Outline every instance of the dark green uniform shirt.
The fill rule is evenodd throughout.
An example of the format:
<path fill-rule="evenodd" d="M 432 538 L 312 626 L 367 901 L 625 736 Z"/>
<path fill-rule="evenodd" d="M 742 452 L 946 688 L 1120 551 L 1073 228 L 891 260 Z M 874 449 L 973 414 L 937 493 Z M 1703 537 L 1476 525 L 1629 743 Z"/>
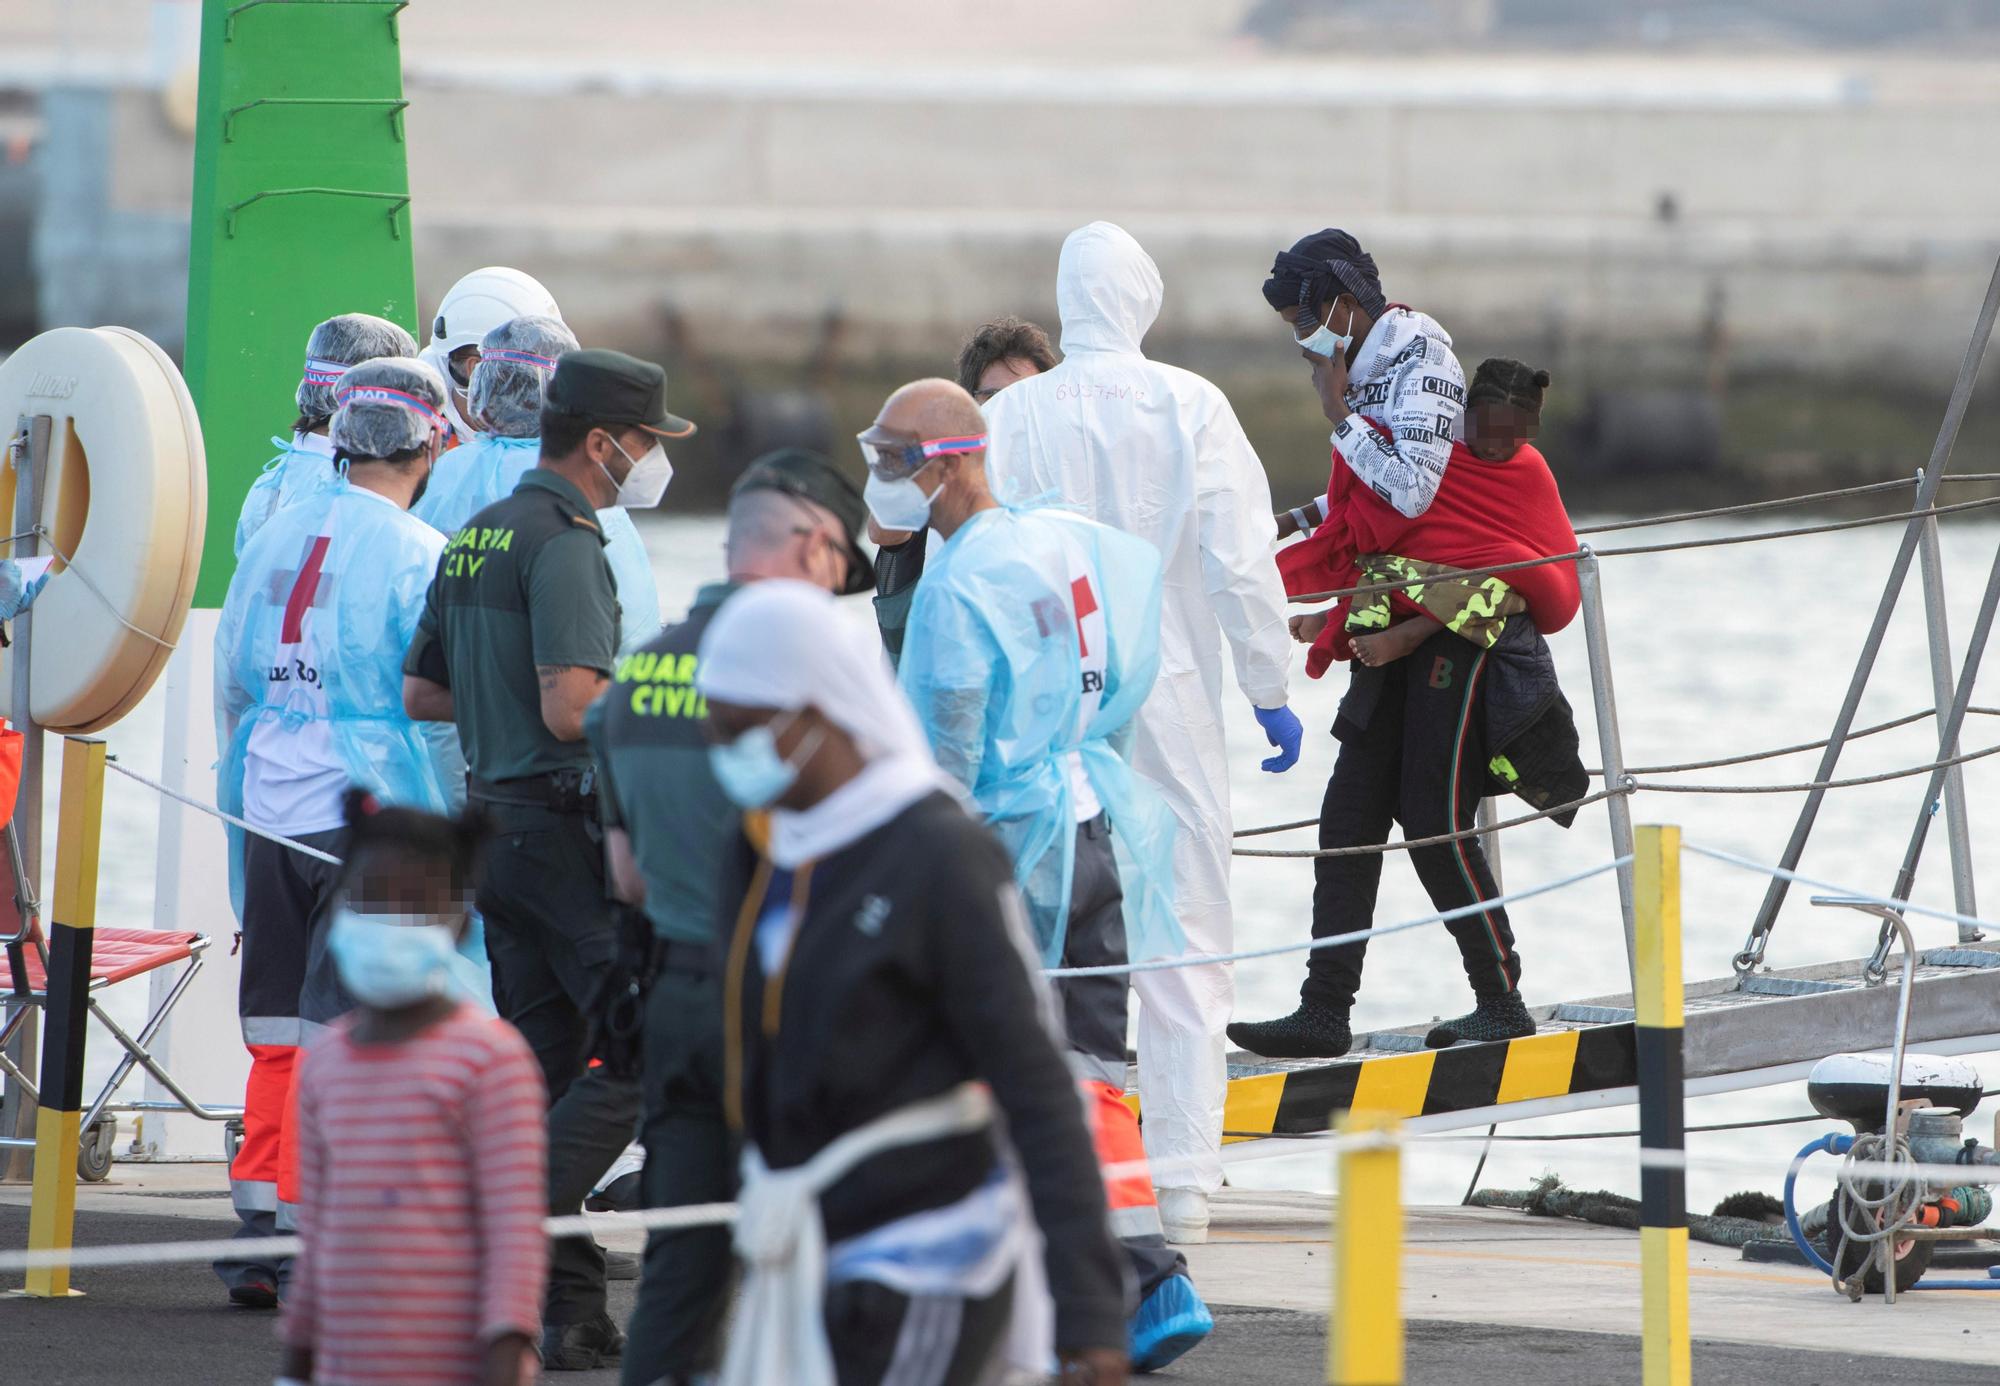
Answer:
<path fill-rule="evenodd" d="M 715 935 L 719 875 L 727 846 L 739 831 L 740 815 L 721 790 L 710 768 L 703 725 L 707 705 L 695 690 L 696 653 L 704 630 L 734 585 L 721 582 L 701 588 L 686 619 L 619 659 L 611 687 L 586 712 L 585 731 L 599 768 L 600 804 L 605 825 L 626 830 L 647 891 L 644 908 L 659 937 L 704 945 Z"/>
<path fill-rule="evenodd" d="M 586 497 L 571 481 L 539 466 L 527 472 L 510 495 L 485 508 L 451 538 L 439 563 L 403 670 L 450 687 L 470 775 L 497 783 L 591 764 L 587 742 L 558 741 L 542 721 L 537 666 L 587 667 L 611 674 L 619 641 L 619 609 L 599 523 Z"/>

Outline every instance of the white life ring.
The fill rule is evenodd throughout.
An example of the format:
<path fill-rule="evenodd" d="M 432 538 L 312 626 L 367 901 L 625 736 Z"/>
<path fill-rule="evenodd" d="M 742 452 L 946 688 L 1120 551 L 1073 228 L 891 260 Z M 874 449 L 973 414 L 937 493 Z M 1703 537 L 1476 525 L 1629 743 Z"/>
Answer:
<path fill-rule="evenodd" d="M 30 709 L 34 722 L 60 733 L 92 733 L 118 720 L 146 694 L 165 665 L 189 611 L 201 557 L 207 505 L 204 441 L 194 405 L 178 370 L 158 346 L 129 328 L 58 328 L 37 336 L 0 364 L 0 431 L 13 438 L 21 421 L 50 415 L 49 474 L 44 481 L 40 521 L 55 538 L 38 552 L 68 554 L 74 569 L 58 557 L 34 606 Z M 0 474 L 0 533 L 14 534 L 15 471 L 11 461 Z M 0 651 L 0 705 L 11 702 L 11 651 Z"/>

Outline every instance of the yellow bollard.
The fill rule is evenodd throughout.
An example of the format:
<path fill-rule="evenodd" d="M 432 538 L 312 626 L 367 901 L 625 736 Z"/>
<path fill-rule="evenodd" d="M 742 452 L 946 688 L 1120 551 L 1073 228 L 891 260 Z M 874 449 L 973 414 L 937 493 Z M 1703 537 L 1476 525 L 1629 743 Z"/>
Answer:
<path fill-rule="evenodd" d="M 97 887 L 106 747 L 100 740 L 72 737 L 64 741 L 53 898 L 50 916 L 48 974 L 29 1235 L 30 1251 L 67 1250 L 72 1246 L 92 945 Z M 65 1263 L 27 1271 L 25 1293 L 34 1297 L 70 1296 L 69 1268 Z"/>
<path fill-rule="evenodd" d="M 1393 1111 L 1361 1110 L 1344 1114 L 1338 1127 L 1344 1136 L 1378 1132 L 1388 1138 L 1381 1147 L 1349 1149 L 1339 1155 L 1339 1190 L 1333 1218 L 1334 1308 L 1330 1321 L 1326 1381 L 1334 1386 L 1401 1386 L 1404 1380 L 1404 1327 L 1399 1297 L 1403 1226 L 1400 1184 L 1400 1148 L 1394 1141 L 1400 1123 Z"/>
<path fill-rule="evenodd" d="M 1635 829 L 1635 1052 L 1640 1101 L 1641 1150 L 1674 1159 L 1684 1155 L 1683 1002 L 1680 884 L 1681 830 L 1676 826 L 1645 826 Z M 1684 1169 L 1641 1165 L 1642 1340 L 1643 1386 L 1688 1386 L 1691 1380 L 1687 1230 Z"/>

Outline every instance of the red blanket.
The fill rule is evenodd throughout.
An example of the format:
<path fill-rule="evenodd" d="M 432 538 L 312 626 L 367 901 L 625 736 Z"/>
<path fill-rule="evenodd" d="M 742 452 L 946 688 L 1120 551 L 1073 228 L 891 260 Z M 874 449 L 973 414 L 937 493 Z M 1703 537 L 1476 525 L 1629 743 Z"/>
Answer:
<path fill-rule="evenodd" d="M 1328 494 L 1328 520 L 1308 538 L 1278 551 L 1278 564 L 1290 597 L 1359 586 L 1358 555 L 1380 553 L 1462 568 L 1479 568 L 1575 551 L 1578 544 L 1547 461 L 1533 445 L 1524 445 L 1504 463 L 1487 463 L 1474 456 L 1462 443 L 1455 443 L 1435 500 L 1419 518 L 1405 518 L 1360 481 L 1335 452 Z M 1580 595 L 1573 562 L 1516 570 L 1501 576 L 1525 601 L 1537 628 L 1546 636 L 1566 627 L 1578 611 Z M 1308 655 L 1307 673 L 1317 679 L 1332 661 L 1353 658 L 1345 627 L 1350 601 L 1341 600 Z M 1421 608 L 1400 593 L 1393 602 L 1411 614 L 1424 614 Z"/>

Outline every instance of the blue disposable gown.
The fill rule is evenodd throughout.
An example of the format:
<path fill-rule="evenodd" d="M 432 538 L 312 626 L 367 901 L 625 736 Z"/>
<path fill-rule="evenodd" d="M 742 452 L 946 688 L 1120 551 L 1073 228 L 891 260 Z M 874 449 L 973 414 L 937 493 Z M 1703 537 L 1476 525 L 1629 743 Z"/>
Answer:
<path fill-rule="evenodd" d="M 423 497 L 410 513 L 450 537 L 483 508 L 508 495 L 539 458 L 539 439 L 477 433 L 464 443 L 441 456 Z M 610 566 L 621 609 L 620 653 L 627 653 L 659 633 L 662 622 L 657 586 L 642 538 L 628 513 L 618 506 L 596 512 L 606 538 L 605 555 Z"/>
<path fill-rule="evenodd" d="M 241 508 L 234 543 L 234 554 L 240 559 L 249 540 L 279 508 L 330 487 L 338 477 L 333 461 L 331 444 L 325 436 L 294 434 L 290 440 L 274 436 L 270 442 L 280 449 L 253 482 Z"/>
<path fill-rule="evenodd" d="M 1184 942 L 1174 907 L 1172 863 L 1173 818 L 1160 794 L 1132 771 L 1122 750 L 1133 718 L 1153 687 L 1159 660 L 1161 563 L 1151 544 L 1063 510 L 995 508 L 972 517 L 929 560 L 913 601 L 898 673 L 943 768 L 963 783 L 1012 856 L 1044 962 L 1055 966 L 1063 956 L 1074 862 L 1076 818 L 1070 754 L 1079 752 L 1090 787 L 1109 816 L 1123 889 L 1128 948 L 1133 961 L 1179 954 Z"/>
<path fill-rule="evenodd" d="M 312 643 L 336 747 L 353 781 L 388 803 L 445 813 L 449 802 L 440 770 L 451 727 L 413 722 L 403 711 L 401 668 L 445 541 L 435 530 L 344 481 L 277 511 L 250 538 L 230 584 L 215 640 L 215 697 L 219 748 L 217 802 L 228 814 L 243 814 L 245 755 L 251 729 L 260 718 L 304 720 L 319 714 L 296 681 L 274 682 L 270 671 L 294 662 L 281 653 L 283 625 L 304 555 L 318 535 L 330 538 L 309 603 Z M 231 900 L 241 914 L 243 834 L 230 828 Z"/>

